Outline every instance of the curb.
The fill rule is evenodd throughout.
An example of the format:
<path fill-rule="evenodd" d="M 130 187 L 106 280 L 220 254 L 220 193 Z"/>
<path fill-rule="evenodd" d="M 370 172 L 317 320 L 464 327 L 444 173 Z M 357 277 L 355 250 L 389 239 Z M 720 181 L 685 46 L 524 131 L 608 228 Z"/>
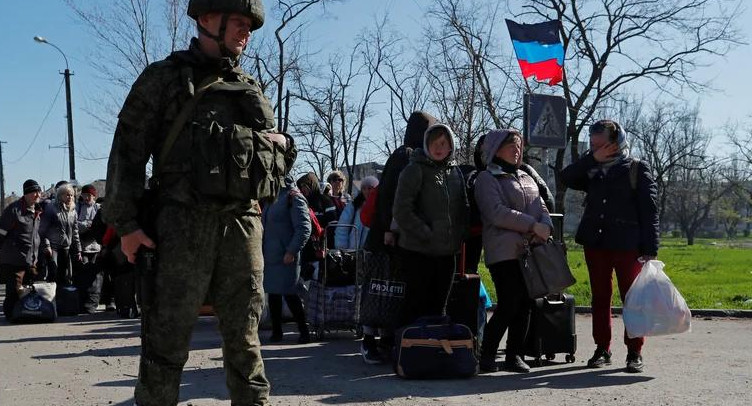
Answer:
<path fill-rule="evenodd" d="M 693 317 L 724 317 L 747 318 L 752 318 L 752 310 L 724 309 L 690 309 L 691 313 Z M 588 314 L 592 313 L 591 307 L 587 306 L 575 306 L 575 312 L 579 314 Z M 612 314 L 622 314 L 622 307 L 612 307 Z"/>

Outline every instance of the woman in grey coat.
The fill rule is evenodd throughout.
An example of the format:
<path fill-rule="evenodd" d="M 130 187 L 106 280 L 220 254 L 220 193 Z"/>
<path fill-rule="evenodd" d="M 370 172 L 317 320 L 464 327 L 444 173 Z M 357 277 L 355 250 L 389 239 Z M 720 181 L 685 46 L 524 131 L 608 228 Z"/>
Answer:
<path fill-rule="evenodd" d="M 297 324 L 300 333 L 299 342 L 306 343 L 310 341 L 309 333 L 301 300 L 295 289 L 300 273 L 300 252 L 311 234 L 311 221 L 307 203 L 305 198 L 296 187 L 293 179 L 288 175 L 274 203 L 264 208 L 262 215 L 262 221 L 264 228 L 263 245 L 264 267 L 264 289 L 269 297 L 269 307 L 272 324 L 272 334 L 269 341 L 276 342 L 282 341 L 282 298 L 284 298 Z"/>
<path fill-rule="evenodd" d="M 487 166 L 485 171 L 479 173 L 475 185 L 475 196 L 483 225 L 483 242 L 486 264 L 492 277 L 498 297 L 498 305 L 485 328 L 481 352 L 480 369 L 488 373 L 499 370 L 494 358 L 505 330 L 509 328 L 506 352 L 505 369 L 516 372 L 529 372 L 529 367 L 524 361 L 524 343 L 529 323 L 530 313 L 528 294 L 517 258 L 523 251 L 526 241 L 543 242 L 550 236 L 553 226 L 535 180 L 520 168 L 522 155 L 522 136 L 517 130 L 493 130 L 487 134 L 482 146 L 482 159 Z"/>

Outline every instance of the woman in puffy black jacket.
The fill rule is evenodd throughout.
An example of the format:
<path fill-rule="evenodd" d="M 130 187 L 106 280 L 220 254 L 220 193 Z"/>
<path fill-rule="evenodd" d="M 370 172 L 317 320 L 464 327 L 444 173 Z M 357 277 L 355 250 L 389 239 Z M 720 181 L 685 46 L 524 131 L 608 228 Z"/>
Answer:
<path fill-rule="evenodd" d="M 588 367 L 597 368 L 610 364 L 612 273 L 616 273 L 622 301 L 642 267 L 641 262 L 656 258 L 658 249 L 658 235 L 657 186 L 649 168 L 644 162 L 630 158 L 624 131 L 617 122 L 610 120 L 600 120 L 589 127 L 591 149 L 577 161 L 565 168 L 561 173 L 561 180 L 567 187 L 586 192 L 584 213 L 575 238 L 576 242 L 583 245 L 592 290 L 593 336 L 597 347 L 593 356 L 588 362 Z M 625 331 L 623 338 L 628 350 L 626 362 L 628 372 L 641 372 L 643 368 L 641 351 L 645 338 L 628 338 Z"/>

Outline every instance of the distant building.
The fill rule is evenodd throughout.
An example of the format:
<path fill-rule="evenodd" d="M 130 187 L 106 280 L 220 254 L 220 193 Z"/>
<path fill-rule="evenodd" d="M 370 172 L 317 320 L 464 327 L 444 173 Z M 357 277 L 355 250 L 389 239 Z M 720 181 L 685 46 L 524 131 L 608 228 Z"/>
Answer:
<path fill-rule="evenodd" d="M 10 195 L 4 198 L 3 205 L 2 207 L 4 208 L 11 204 L 20 198 L 15 193 L 15 192 L 12 192 L 11 195 Z"/>
<path fill-rule="evenodd" d="M 348 178 L 352 179 L 353 187 L 351 192 L 353 196 L 357 195 L 359 193 L 361 180 L 367 176 L 374 176 L 380 179 L 384 166 L 384 165 L 374 162 L 364 163 L 353 166 L 351 175 L 344 167 L 342 170 Z"/>

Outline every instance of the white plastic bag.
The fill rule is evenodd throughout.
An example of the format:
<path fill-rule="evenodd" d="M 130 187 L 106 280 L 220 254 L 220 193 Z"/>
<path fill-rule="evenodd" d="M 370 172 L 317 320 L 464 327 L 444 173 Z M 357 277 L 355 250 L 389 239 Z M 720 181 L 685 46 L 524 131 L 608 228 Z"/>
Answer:
<path fill-rule="evenodd" d="M 642 270 L 633 283 L 626 295 L 623 310 L 623 321 L 629 338 L 675 334 L 688 331 L 691 326 L 691 313 L 684 299 L 664 272 L 664 263 L 656 260 L 651 260 L 644 263 Z"/>

